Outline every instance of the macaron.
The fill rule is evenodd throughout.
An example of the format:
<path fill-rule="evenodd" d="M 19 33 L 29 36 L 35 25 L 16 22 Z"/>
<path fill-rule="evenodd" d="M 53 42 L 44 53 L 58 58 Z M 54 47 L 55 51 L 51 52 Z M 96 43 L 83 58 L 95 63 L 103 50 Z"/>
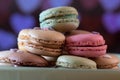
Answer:
<path fill-rule="evenodd" d="M 69 55 L 61 55 L 63 56 L 59 56 L 57 60 L 56 65 L 58 67 L 68 68 L 79 69 L 97 69 L 96 63 L 94 61 L 87 58 L 75 56 Z"/>
<path fill-rule="evenodd" d="M 20 31 L 18 35 L 17 42 L 18 40 L 18 49 L 25 51 L 26 51 L 25 46 L 28 41 L 29 43 L 29 38 L 30 38 L 28 33 L 29 33 L 30 30 L 33 30 L 31 29 L 24 29 Z"/>
<path fill-rule="evenodd" d="M 119 59 L 116 55 L 112 54 L 106 54 L 101 56 L 100 56 L 96 58 L 94 58 L 92 59 L 96 62 L 98 70 L 99 69 L 118 69 L 119 68 L 118 64 L 120 63 Z"/>
<path fill-rule="evenodd" d="M 0 66 L 12 66 L 12 63 L 11 65 L 9 58 L 8 60 L 8 55 L 11 55 L 13 53 L 9 50 L 4 50 L 6 51 L 0 51 Z"/>
<path fill-rule="evenodd" d="M 22 66 L 27 66 L 40 67 L 44 67 L 48 66 L 48 63 L 43 57 L 32 54 L 28 52 L 20 51 L 22 50 L 15 50 L 17 49 L 13 50 L 12 54 L 8 56 L 8 58 L 13 65 Z"/>
<path fill-rule="evenodd" d="M 66 46 L 67 50 L 69 53 L 70 54 L 78 56 L 89 57 L 98 57 L 102 55 L 106 54 L 107 46 L 106 44 L 105 46 L 105 41 L 103 37 L 103 36 L 96 32 L 92 33 L 86 34 L 79 34 L 66 37 Z"/>
<path fill-rule="evenodd" d="M 26 43 L 25 48 L 27 51 L 38 55 L 49 56 L 59 56 L 61 54 L 63 45 L 65 41 L 65 36 L 61 33 L 56 31 L 46 30 L 32 29 L 34 30 L 30 30 L 29 33 L 30 39 L 28 43 Z"/>
<path fill-rule="evenodd" d="M 66 33 L 64 32 L 68 32 L 74 30 L 78 28 L 80 22 L 79 21 L 77 17 L 78 17 L 78 13 L 76 9 L 73 7 L 64 6 L 60 7 L 52 8 L 42 11 L 39 16 L 40 26 L 42 29 L 45 28 L 51 29 L 61 32 Z"/>

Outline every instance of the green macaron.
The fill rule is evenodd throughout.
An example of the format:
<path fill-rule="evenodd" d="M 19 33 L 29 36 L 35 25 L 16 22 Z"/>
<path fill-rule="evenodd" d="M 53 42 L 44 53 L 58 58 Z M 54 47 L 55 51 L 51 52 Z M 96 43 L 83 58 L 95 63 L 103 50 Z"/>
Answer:
<path fill-rule="evenodd" d="M 59 56 L 56 62 L 56 66 L 61 67 L 68 68 L 72 68 L 77 69 L 75 68 L 80 69 L 97 69 L 96 64 L 94 61 L 84 57 L 81 57 L 69 55 L 61 55 L 63 56 Z"/>
<path fill-rule="evenodd" d="M 40 26 L 42 29 L 46 28 L 53 29 L 60 32 L 68 32 L 74 30 L 78 27 L 80 22 L 79 21 L 78 17 L 78 13 L 76 9 L 72 7 L 71 7 L 63 6 L 65 7 L 61 7 L 51 8 L 46 10 L 40 13 L 39 22 L 40 20 Z"/>

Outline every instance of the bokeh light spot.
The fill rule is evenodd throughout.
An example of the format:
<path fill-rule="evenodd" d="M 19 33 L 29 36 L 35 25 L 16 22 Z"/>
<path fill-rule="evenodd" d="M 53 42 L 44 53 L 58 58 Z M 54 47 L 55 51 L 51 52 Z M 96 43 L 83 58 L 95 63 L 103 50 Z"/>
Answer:
<path fill-rule="evenodd" d="M 103 15 L 103 23 L 105 27 L 108 32 L 113 34 L 119 31 L 118 25 L 116 23 L 117 18 L 115 14 L 107 13 Z"/>
<path fill-rule="evenodd" d="M 31 27 L 35 26 L 35 18 L 33 16 L 27 15 L 22 15 L 18 13 L 14 14 L 10 17 L 10 22 L 11 26 L 16 33 L 17 33 L 21 30 L 27 28 L 33 28 Z"/>
<path fill-rule="evenodd" d="M 16 4 L 17 4 L 19 9 L 25 13 L 30 13 L 37 9 L 37 7 L 38 9 L 41 4 L 42 0 L 16 0 Z"/>
<path fill-rule="evenodd" d="M 111 12 L 118 8 L 120 5 L 120 0 L 99 0 L 101 4 L 106 11 L 110 11 Z"/>
<path fill-rule="evenodd" d="M 65 6 L 69 5 L 72 1 L 73 0 L 49 0 L 49 2 L 51 6 L 52 7 Z"/>
<path fill-rule="evenodd" d="M 0 50 L 7 50 L 11 48 L 14 48 L 15 43 L 16 45 L 17 40 L 15 39 L 17 39 L 15 35 L 9 32 L 3 31 L 5 30 L 0 30 Z"/>

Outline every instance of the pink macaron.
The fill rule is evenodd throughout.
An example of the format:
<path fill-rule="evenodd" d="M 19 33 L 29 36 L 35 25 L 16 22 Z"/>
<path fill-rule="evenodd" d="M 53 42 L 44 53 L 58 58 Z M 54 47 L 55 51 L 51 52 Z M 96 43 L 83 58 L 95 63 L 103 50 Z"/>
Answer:
<path fill-rule="evenodd" d="M 70 54 L 79 56 L 88 57 L 98 57 L 105 54 L 107 49 L 107 45 L 105 45 L 105 41 L 103 37 L 103 36 L 96 32 L 92 33 L 84 34 L 79 34 L 66 37 L 66 46 L 67 50 Z"/>

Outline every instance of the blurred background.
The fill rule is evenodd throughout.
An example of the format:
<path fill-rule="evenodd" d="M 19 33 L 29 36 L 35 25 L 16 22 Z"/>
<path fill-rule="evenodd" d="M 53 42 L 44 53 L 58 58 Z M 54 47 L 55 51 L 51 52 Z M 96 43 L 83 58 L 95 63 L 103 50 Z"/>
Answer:
<path fill-rule="evenodd" d="M 70 6 L 74 7 L 78 10 L 79 14 L 80 24 L 78 29 L 80 29 L 90 31 L 96 31 L 101 33 L 106 41 L 106 43 L 108 46 L 108 52 L 120 53 L 120 0 L 0 0 L 0 51 L 2 50 L 6 50 L 12 48 L 17 48 L 17 38 L 18 34 L 21 29 L 30 28 L 32 28 L 36 26 L 39 26 L 39 20 L 38 20 L 40 12 L 46 9 L 54 7 L 63 6 Z"/>

